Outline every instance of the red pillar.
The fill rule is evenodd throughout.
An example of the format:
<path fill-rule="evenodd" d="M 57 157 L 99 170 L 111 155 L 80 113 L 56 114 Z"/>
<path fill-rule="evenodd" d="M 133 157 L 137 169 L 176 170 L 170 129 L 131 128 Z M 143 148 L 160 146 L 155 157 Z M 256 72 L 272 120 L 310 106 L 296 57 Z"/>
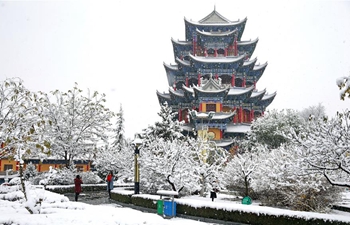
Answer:
<path fill-rule="evenodd" d="M 176 82 L 174 80 L 173 88 L 176 92 Z"/>
<path fill-rule="evenodd" d="M 224 56 L 226 57 L 227 56 L 228 50 L 226 47 L 224 50 Z"/>
<path fill-rule="evenodd" d="M 38 167 L 38 172 L 41 172 L 41 164 L 39 164 Z"/>
<path fill-rule="evenodd" d="M 180 108 L 178 111 L 178 121 L 181 121 L 182 119 L 182 111 Z"/>
<path fill-rule="evenodd" d="M 254 81 L 254 89 L 256 89 L 256 81 Z"/>
<path fill-rule="evenodd" d="M 246 78 L 245 77 L 243 78 L 242 87 L 246 87 Z"/>
<path fill-rule="evenodd" d="M 218 74 L 215 74 L 215 79 L 218 80 Z"/>
<path fill-rule="evenodd" d="M 217 51 L 217 49 L 215 47 L 214 53 L 214 57 L 217 57 L 218 56 Z"/>
<path fill-rule="evenodd" d="M 200 77 L 201 79 L 201 74 L 199 72 L 198 74 L 198 86 L 202 85 L 201 84 Z"/>
<path fill-rule="evenodd" d="M 205 48 L 204 51 L 204 56 L 207 57 L 208 55 L 207 48 Z"/>
<path fill-rule="evenodd" d="M 17 160 L 16 165 L 16 171 L 19 171 L 19 162 Z"/>
<path fill-rule="evenodd" d="M 235 85 L 235 75 L 233 72 L 231 79 L 231 86 L 234 87 Z"/>
<path fill-rule="evenodd" d="M 218 112 L 222 112 L 223 108 L 223 104 L 221 102 L 220 105 L 220 110 L 219 108 L 220 111 Z"/>
<path fill-rule="evenodd" d="M 199 112 L 202 112 L 202 103 L 200 103 L 199 106 Z"/>
<path fill-rule="evenodd" d="M 187 76 L 186 77 L 185 84 L 187 88 L 189 85 L 189 80 Z"/>
<path fill-rule="evenodd" d="M 243 109 L 241 106 L 239 109 L 240 113 L 239 114 L 239 123 L 242 123 L 243 119 Z"/>

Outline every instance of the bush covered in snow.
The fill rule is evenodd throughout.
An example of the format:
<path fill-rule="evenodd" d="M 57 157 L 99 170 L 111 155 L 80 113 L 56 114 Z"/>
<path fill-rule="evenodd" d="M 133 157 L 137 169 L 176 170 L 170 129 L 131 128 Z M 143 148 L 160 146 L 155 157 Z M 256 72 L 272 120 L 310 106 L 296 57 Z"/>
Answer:
<path fill-rule="evenodd" d="M 90 171 L 86 172 L 77 172 L 68 168 L 56 169 L 52 169 L 51 167 L 50 171 L 41 173 L 36 176 L 31 178 L 30 180 L 32 184 L 37 185 L 67 185 L 74 184 L 74 179 L 76 175 L 80 175 L 81 176 L 84 183 L 85 184 L 92 184 L 103 183 L 104 181 L 98 176 L 93 172 Z"/>

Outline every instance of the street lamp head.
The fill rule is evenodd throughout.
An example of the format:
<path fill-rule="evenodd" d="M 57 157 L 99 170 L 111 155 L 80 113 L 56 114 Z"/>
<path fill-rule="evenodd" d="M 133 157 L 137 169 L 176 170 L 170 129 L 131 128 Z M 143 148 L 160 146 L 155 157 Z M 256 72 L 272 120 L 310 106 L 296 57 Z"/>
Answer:
<path fill-rule="evenodd" d="M 132 144 L 138 147 L 139 146 L 142 144 L 142 139 L 140 138 L 140 134 L 135 134 L 134 140 L 133 140 Z"/>

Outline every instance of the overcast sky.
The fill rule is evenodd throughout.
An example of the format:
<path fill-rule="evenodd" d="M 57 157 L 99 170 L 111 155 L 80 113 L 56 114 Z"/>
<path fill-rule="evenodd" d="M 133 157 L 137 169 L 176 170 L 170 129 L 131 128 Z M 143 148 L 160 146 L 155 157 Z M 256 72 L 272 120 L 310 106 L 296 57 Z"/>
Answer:
<path fill-rule="evenodd" d="M 159 106 L 156 91 L 168 91 L 168 84 L 163 62 L 169 64 L 174 62 L 171 38 L 185 40 L 184 18 L 199 21 L 215 9 L 225 17 L 233 21 L 248 18 L 242 40 L 260 38 L 252 58 L 257 57 L 259 63 L 269 63 L 257 85 L 258 91 L 266 88 L 269 93 L 277 91 L 277 96 L 268 109 L 284 109 L 289 108 L 298 110 L 322 103 L 326 108 L 327 114 L 333 117 L 337 111 L 342 111 L 350 105 L 350 99 L 344 102 L 339 99 L 339 91 L 336 85 L 336 78 L 350 75 L 350 1 L 276 1 L 190 0 L 162 1 L 156 0 L 117 0 L 113 1 L 0 1 L 0 78 L 21 77 L 26 87 L 33 91 L 52 91 L 57 89 L 64 91 L 71 89 L 76 81 L 82 90 L 90 89 L 107 95 L 107 106 L 117 113 L 121 103 L 125 114 L 125 128 L 126 136 L 132 138 L 135 132 L 139 132 L 158 119 Z"/>

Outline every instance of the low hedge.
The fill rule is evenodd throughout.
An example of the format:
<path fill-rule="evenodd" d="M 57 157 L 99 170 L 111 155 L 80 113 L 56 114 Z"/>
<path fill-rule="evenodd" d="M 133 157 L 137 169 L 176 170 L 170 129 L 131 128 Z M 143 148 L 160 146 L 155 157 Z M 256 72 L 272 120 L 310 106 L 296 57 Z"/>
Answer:
<path fill-rule="evenodd" d="M 176 210 L 177 214 L 182 214 L 186 215 L 219 220 L 234 222 L 249 224 L 254 225 L 316 225 L 349 225 L 349 223 L 344 222 L 327 220 L 321 219 L 305 219 L 296 217 L 292 217 L 281 215 L 279 216 L 260 213 L 259 214 L 240 211 L 227 211 L 223 209 L 217 209 L 205 207 L 194 207 L 182 204 L 177 203 L 177 208 Z"/>
<path fill-rule="evenodd" d="M 324 225 L 350 225 L 350 223 L 323 219 L 307 219 L 295 217 L 291 217 L 284 215 L 270 215 L 263 213 L 255 213 L 240 211 L 228 211 L 224 209 L 219 209 L 207 207 L 193 207 L 185 204 L 177 203 L 176 212 L 179 216 L 183 215 L 220 220 L 230 222 L 242 223 L 254 225 Z M 119 202 L 151 209 L 157 209 L 157 200 L 154 199 L 144 198 L 138 195 L 126 194 L 111 192 L 112 199 Z M 55 186 L 55 188 L 46 187 L 47 190 L 62 194 L 74 191 L 74 186 L 65 186 L 59 187 Z M 83 186 L 83 191 L 100 191 L 106 189 L 106 185 L 92 186 Z"/>

